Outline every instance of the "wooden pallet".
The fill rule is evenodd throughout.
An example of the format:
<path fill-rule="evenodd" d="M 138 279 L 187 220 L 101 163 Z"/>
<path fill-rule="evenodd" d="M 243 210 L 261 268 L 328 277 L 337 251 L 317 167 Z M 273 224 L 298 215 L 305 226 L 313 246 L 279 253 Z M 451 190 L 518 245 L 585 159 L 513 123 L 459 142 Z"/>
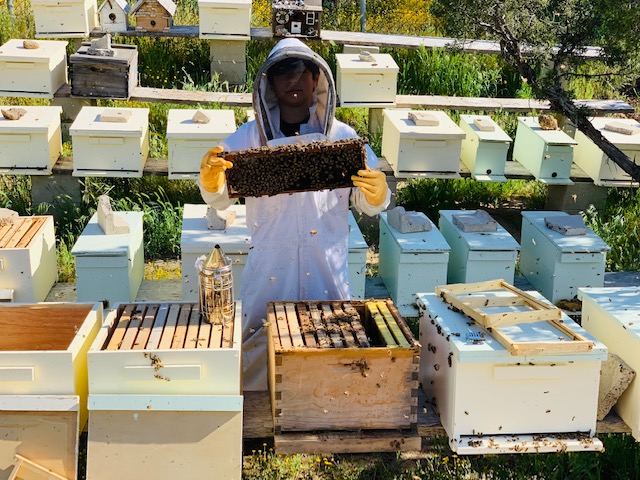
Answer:
<path fill-rule="evenodd" d="M 562 310 L 536 298 L 500 279 L 489 281 L 465 284 L 458 284 L 436 287 L 436 293 L 454 308 L 466 314 L 482 327 L 490 331 L 493 337 L 514 355 L 529 355 L 588 352 L 594 348 L 594 343 L 566 326 L 562 320 Z M 547 321 L 560 331 L 559 342 L 514 341 L 509 335 L 499 328 L 507 326 L 541 321 Z"/>
<path fill-rule="evenodd" d="M 233 321 L 226 324 L 211 324 L 200 313 L 198 305 L 194 303 L 182 303 L 170 304 L 126 304 L 119 307 L 118 316 L 102 350 L 182 349 L 199 348 L 231 348 L 233 344 Z"/>
<path fill-rule="evenodd" d="M 0 227 L 0 248 L 12 249 L 19 248 L 27 248 L 31 241 L 38 232 L 41 227 L 46 221 L 46 217 L 18 217 L 17 221 L 12 224 L 8 224 Z"/>

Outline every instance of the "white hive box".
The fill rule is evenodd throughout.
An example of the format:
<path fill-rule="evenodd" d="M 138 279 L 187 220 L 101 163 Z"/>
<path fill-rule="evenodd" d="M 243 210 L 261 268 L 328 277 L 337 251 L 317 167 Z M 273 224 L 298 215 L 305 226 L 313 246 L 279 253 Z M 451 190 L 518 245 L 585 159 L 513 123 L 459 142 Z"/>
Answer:
<path fill-rule="evenodd" d="M 339 105 L 343 107 L 360 107 L 381 108 L 387 106 L 395 106 L 396 100 L 398 65 L 389 54 L 374 53 L 372 62 L 360 60 L 360 54 L 336 54 L 336 85 Z"/>
<path fill-rule="evenodd" d="M 61 119 L 62 107 L 51 106 L 33 107 L 28 106 L 20 107 L 5 106 L 0 108 L 4 110 L 12 108 L 23 108 L 27 113 L 18 120 L 8 120 L 0 115 L 0 173 L 14 174 L 49 175 L 52 169 L 62 152 Z"/>
<path fill-rule="evenodd" d="M 490 232 L 465 232 L 453 223 L 453 216 L 467 213 L 472 215 L 473 211 L 449 210 L 440 210 L 439 229 L 451 248 L 449 258 L 447 278 L 447 283 L 466 283 L 497 279 L 502 279 L 509 283 L 513 283 L 515 271 L 515 263 L 520 246 L 514 238 L 500 225 L 496 224 L 496 231 Z"/>
<path fill-rule="evenodd" d="M 538 119 L 533 117 L 519 117 L 513 153 L 513 158 L 529 170 L 536 179 L 544 183 L 569 185 L 574 183 L 570 180 L 571 165 L 573 161 L 573 149 L 576 141 L 564 132 L 560 130 L 543 130 L 539 125 Z"/>
<path fill-rule="evenodd" d="M 88 386 L 86 353 L 102 324 L 102 306 L 98 304 L 39 303 L 35 304 L 1 304 L 0 309 L 0 322 L 3 333 L 0 340 L 0 478 L 46 478 L 30 476 L 18 466 L 13 469 L 15 455 L 20 455 L 66 479 L 76 479 L 80 433 L 87 422 L 87 392 Z"/>
<path fill-rule="evenodd" d="M 574 353 L 554 353 L 530 355 L 514 355 L 466 315 L 452 309 L 434 293 L 419 293 L 417 299 L 420 309 L 420 342 L 423 347 L 420 363 L 420 380 L 428 401 L 434 404 L 453 450 L 462 454 L 512 453 L 576 450 L 603 450 L 602 442 L 590 437 L 595 433 L 600 369 L 601 362 L 607 358 L 607 348 L 596 341 L 564 313 L 561 320 L 571 330 L 595 342 L 595 347 L 588 352 Z M 564 334 L 548 321 L 513 325 L 499 328 L 516 341 L 532 342 L 549 342 L 549 346 L 562 343 L 560 339 Z M 590 438 L 581 441 L 557 440 L 546 442 L 535 440 L 549 434 L 569 434 L 579 432 Z M 474 343 L 468 340 L 467 333 L 484 334 L 484 341 Z"/>
<path fill-rule="evenodd" d="M 386 109 L 382 112 L 384 116 L 382 146 L 382 154 L 387 160 L 397 178 L 459 178 L 461 145 L 465 135 L 462 129 L 455 124 L 444 111 L 428 111 L 438 125 L 416 125 L 409 117 L 410 110 Z"/>
<path fill-rule="evenodd" d="M 54 231 L 54 222 L 52 216 L 38 216 L 34 217 L 19 217 L 13 225 L 0 226 L 0 289 L 12 291 L 13 302 L 37 302 L 44 301 L 57 277 L 56 245 Z"/>
<path fill-rule="evenodd" d="M 461 146 L 461 160 L 470 171 L 473 178 L 480 181 L 496 181 L 503 182 L 507 180 L 504 174 L 508 150 L 512 140 L 488 115 L 468 115 L 462 114 L 459 125 L 466 135 Z"/>
<path fill-rule="evenodd" d="M 143 224 L 144 212 L 113 212 L 118 216 L 124 219 L 129 226 L 130 232 L 125 234 L 106 235 L 98 223 L 97 214 L 94 214 L 73 247 L 71 252 L 75 259 L 76 267 L 76 292 L 78 301 L 107 301 L 112 305 L 118 302 L 134 301 L 144 275 Z"/>
<path fill-rule="evenodd" d="M 610 353 L 617 355 L 636 372 L 636 376 L 629 386 L 620 397 L 614 408 L 627 425 L 631 428 L 633 437 L 640 442 L 640 382 L 638 378 L 640 366 L 640 289 L 636 287 L 611 287 L 607 288 L 578 288 L 578 296 L 582 303 L 582 325 L 593 336 L 606 345 Z"/>
<path fill-rule="evenodd" d="M 52 98 L 59 88 L 67 82 L 67 72 L 66 41 L 44 40 L 38 40 L 39 49 L 24 49 L 23 44 L 24 40 L 16 39 L 11 39 L 0 47 L 0 95 L 11 97 L 23 97 Z"/>
<path fill-rule="evenodd" d="M 182 292 L 182 300 L 197 301 L 199 289 L 198 282 L 198 273 L 195 267 L 196 260 L 201 256 L 209 254 L 216 244 L 220 246 L 225 255 L 230 258 L 232 265 L 232 272 L 234 283 L 234 299 L 239 299 L 241 277 L 246 261 L 251 239 L 249 230 L 246 224 L 246 207 L 242 205 L 232 205 L 227 211 L 235 212 L 236 216 L 232 224 L 224 230 L 211 230 L 207 228 L 206 205 L 185 204 L 184 208 L 181 238 Z M 348 264 L 352 299 L 363 299 L 365 294 L 366 266 L 366 257 L 368 246 L 358 226 L 353 214 L 349 211 L 349 243 Z"/>
<path fill-rule="evenodd" d="M 228 39 L 246 40 L 250 40 L 251 10 L 251 0 L 198 0 L 199 18 L 199 38 L 230 40 Z"/>
<path fill-rule="evenodd" d="M 209 119 L 209 123 L 196 123 L 192 119 L 197 110 L 193 109 L 171 109 L 168 114 L 167 129 L 167 135 L 169 158 L 168 172 L 169 178 L 179 179 L 188 178 L 198 179 L 199 175 L 201 159 L 207 151 L 215 146 L 236 130 L 233 110 L 201 110 Z"/>
<path fill-rule="evenodd" d="M 87 479 L 136 478 L 171 479 L 180 478 L 200 478 L 204 472 L 215 472 L 215 478 L 240 480 L 242 459 L 241 333 L 241 307 L 236 303 L 235 319 L 224 325 L 212 325 L 200 316 L 197 303 L 155 303 L 121 304 L 111 311 L 88 353 L 89 385 L 89 430 L 87 456 Z"/>
<path fill-rule="evenodd" d="M 604 285 L 606 254 L 611 248 L 587 226 L 585 235 L 568 236 L 548 228 L 545 223 L 546 217 L 569 215 L 563 212 L 551 211 L 522 212 L 523 217 L 521 235 L 520 271 L 535 288 L 554 304 L 559 300 L 573 298 L 577 293 L 577 287 L 600 287 Z"/>
<path fill-rule="evenodd" d="M 630 186 L 632 181 L 630 175 L 625 172 L 615 163 L 591 140 L 578 130 L 576 130 L 575 139 L 577 144 L 574 150 L 574 162 L 590 176 L 596 185 L 609 186 Z M 597 117 L 591 119 L 591 123 L 603 136 L 626 154 L 636 164 L 640 164 L 640 123 L 632 119 L 618 119 Z M 636 132 L 630 135 L 609 130 L 604 127 L 609 124 L 621 124 Z"/>
<path fill-rule="evenodd" d="M 148 156 L 149 146 L 148 108 L 128 108 L 124 109 L 109 107 L 92 107 L 84 106 L 69 129 L 72 137 L 73 151 L 74 176 L 102 176 L 125 177 L 141 177 Z M 110 122 L 100 121 L 101 116 L 113 114 L 118 112 L 125 112 L 130 115 L 126 122 Z"/>
<path fill-rule="evenodd" d="M 445 239 L 433 223 L 430 231 L 409 233 L 403 234 L 389 225 L 387 218 L 387 212 L 381 212 L 380 217 L 379 262 L 379 276 L 383 281 L 402 317 L 415 317 L 419 314 L 415 306 L 415 296 L 417 292 L 432 291 L 436 286 L 446 284 L 450 247 Z"/>
<path fill-rule="evenodd" d="M 98 26 L 97 4 L 96 0 L 82 0 L 76 1 L 66 0 L 33 0 L 31 3 L 33 9 L 35 24 L 36 38 L 53 38 L 57 37 L 72 38 L 82 38 L 87 37 L 92 30 Z"/>

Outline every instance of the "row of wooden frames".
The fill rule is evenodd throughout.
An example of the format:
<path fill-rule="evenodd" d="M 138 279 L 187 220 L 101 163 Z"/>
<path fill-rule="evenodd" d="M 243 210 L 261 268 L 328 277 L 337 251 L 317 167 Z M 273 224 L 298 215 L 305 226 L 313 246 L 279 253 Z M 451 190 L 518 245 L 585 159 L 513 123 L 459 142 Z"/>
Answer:
<path fill-rule="evenodd" d="M 24 248 L 28 247 L 31 241 L 45 222 L 47 217 L 18 217 L 14 223 L 8 223 L 0 227 L 0 248 Z"/>

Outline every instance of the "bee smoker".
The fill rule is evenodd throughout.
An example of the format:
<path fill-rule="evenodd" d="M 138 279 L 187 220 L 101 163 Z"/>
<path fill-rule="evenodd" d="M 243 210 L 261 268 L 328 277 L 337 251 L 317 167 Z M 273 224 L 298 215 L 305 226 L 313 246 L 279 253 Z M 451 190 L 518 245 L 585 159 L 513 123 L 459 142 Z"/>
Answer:
<path fill-rule="evenodd" d="M 195 266 L 199 272 L 199 300 L 201 313 L 211 324 L 223 324 L 232 321 L 234 315 L 233 284 L 232 267 L 229 258 L 224 255 L 219 245 L 216 245 L 207 257 L 201 257 Z"/>

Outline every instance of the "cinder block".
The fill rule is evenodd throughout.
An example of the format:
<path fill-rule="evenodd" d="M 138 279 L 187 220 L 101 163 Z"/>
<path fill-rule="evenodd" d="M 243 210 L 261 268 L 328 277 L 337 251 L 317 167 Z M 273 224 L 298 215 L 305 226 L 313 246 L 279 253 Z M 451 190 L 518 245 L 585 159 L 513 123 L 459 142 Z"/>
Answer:
<path fill-rule="evenodd" d="M 431 222 L 422 214 L 418 212 L 406 212 L 404 208 L 400 206 L 388 211 L 388 217 L 389 225 L 396 229 L 402 234 L 419 232 L 430 231 L 432 227 Z"/>
<path fill-rule="evenodd" d="M 600 376 L 597 420 L 602 421 L 611 409 L 618 401 L 620 397 L 625 391 L 635 376 L 635 371 L 616 354 L 610 353 L 608 359 L 602 363 Z"/>
<path fill-rule="evenodd" d="M 457 227 L 464 232 L 472 232 L 476 233 L 483 232 L 497 232 L 497 223 L 485 210 L 477 210 L 473 213 L 454 214 L 452 217 L 452 223 Z"/>
<path fill-rule="evenodd" d="M 545 217 L 545 225 L 550 229 L 558 232 L 566 236 L 586 235 L 586 227 L 582 218 L 580 215 L 563 215 L 561 216 L 557 216 Z"/>
<path fill-rule="evenodd" d="M 231 225 L 232 225 L 236 217 L 236 212 L 232 210 L 219 211 L 212 207 L 208 206 L 206 214 L 207 218 L 207 226 L 209 230 L 223 230 L 227 229 Z"/>

